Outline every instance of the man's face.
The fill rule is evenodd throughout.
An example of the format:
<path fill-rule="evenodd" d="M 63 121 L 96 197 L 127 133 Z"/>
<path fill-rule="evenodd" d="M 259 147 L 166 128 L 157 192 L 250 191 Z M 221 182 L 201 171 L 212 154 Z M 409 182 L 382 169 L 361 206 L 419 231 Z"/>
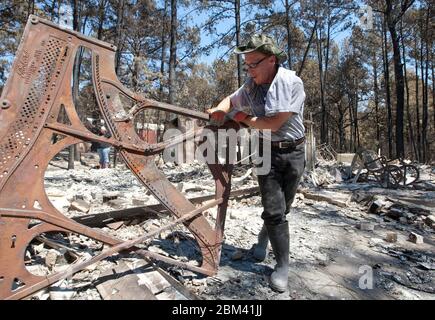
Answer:
<path fill-rule="evenodd" d="M 257 85 L 271 83 L 276 73 L 276 66 L 275 68 L 276 60 L 276 56 L 269 56 L 265 54 L 260 52 L 254 51 L 255 52 L 245 53 L 245 67 L 249 75 Z"/>

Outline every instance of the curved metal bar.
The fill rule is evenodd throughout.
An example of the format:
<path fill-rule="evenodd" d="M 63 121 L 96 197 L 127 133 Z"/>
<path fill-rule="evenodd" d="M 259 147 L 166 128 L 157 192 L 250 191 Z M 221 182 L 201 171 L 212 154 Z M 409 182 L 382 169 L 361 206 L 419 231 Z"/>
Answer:
<path fill-rule="evenodd" d="M 101 79 L 101 82 L 104 83 L 109 84 L 117 89 L 122 93 L 131 99 L 137 101 L 137 104 L 128 112 L 120 113 L 116 115 L 115 121 L 131 121 L 138 112 L 147 108 L 156 109 L 163 111 L 167 111 L 173 113 L 201 120 L 208 121 L 210 120 L 210 115 L 206 113 L 198 111 L 192 110 L 153 100 L 144 98 L 138 94 L 133 93 L 128 89 L 123 86 L 119 81 L 115 81 L 108 79 Z"/>
<path fill-rule="evenodd" d="M 173 141 L 156 144 L 149 144 L 139 138 L 131 121 L 138 112 L 147 108 L 162 110 L 197 119 L 209 121 L 208 114 L 146 99 L 122 86 L 114 73 L 114 46 L 69 30 L 63 29 L 50 22 L 31 15 L 28 21 L 9 76 L 0 99 L 0 276 L 0 298 L 18 299 L 28 295 L 62 278 L 64 273 L 55 273 L 45 278 L 30 274 L 25 268 L 24 259 L 26 249 L 34 238 L 45 232 L 74 232 L 113 246 L 94 259 L 101 259 L 126 248 L 134 250 L 145 257 L 158 259 L 208 275 L 215 274 L 219 264 L 226 210 L 230 189 L 232 164 L 209 164 L 216 188 L 215 200 L 208 205 L 217 205 L 217 223 L 212 227 L 200 213 L 205 207 L 198 209 L 175 188 L 155 165 L 154 156 L 166 148 L 193 138 L 203 127 L 176 137 Z M 135 247 L 133 242 L 124 242 L 98 230 L 85 226 L 66 217 L 51 205 L 44 188 L 44 173 L 52 157 L 65 148 L 83 141 L 96 141 L 107 142 L 120 149 L 120 154 L 131 171 L 175 218 L 176 223 L 183 223 L 193 234 L 202 255 L 202 262 L 199 267 L 185 264 L 141 250 Z M 81 122 L 71 98 L 71 76 L 78 47 L 88 48 L 92 53 L 93 84 L 100 110 L 113 138 L 107 139 L 92 134 Z M 118 98 L 122 95 L 129 97 L 137 106 L 128 112 Z M 57 119 L 63 106 L 71 124 L 58 123 Z M 53 143 L 53 134 L 59 134 L 65 137 L 58 142 Z M 36 226 L 29 226 L 33 218 L 40 221 Z M 34 209 L 36 202 L 40 208 Z"/>

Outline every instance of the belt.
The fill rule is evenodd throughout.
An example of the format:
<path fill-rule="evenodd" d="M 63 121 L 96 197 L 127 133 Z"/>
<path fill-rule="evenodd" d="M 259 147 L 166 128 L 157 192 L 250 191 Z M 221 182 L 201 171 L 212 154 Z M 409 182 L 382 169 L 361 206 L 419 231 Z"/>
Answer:
<path fill-rule="evenodd" d="M 273 148 L 282 149 L 286 149 L 293 148 L 301 144 L 305 141 L 305 137 L 301 137 L 303 138 L 296 139 L 295 141 L 273 141 L 272 140 L 271 145 Z"/>

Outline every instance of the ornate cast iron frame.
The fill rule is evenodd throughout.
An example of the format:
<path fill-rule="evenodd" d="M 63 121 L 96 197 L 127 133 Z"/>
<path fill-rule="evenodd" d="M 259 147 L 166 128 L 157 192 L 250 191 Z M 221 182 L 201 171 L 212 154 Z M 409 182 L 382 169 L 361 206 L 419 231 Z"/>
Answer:
<path fill-rule="evenodd" d="M 230 188 L 232 164 L 208 164 L 217 188 L 215 200 L 197 208 L 180 193 L 155 166 L 154 156 L 168 147 L 193 138 L 194 132 L 189 132 L 169 142 L 148 144 L 137 136 L 132 121 L 135 115 L 143 109 L 152 108 L 207 121 L 209 116 L 203 113 L 147 99 L 126 89 L 118 80 L 114 71 L 115 51 L 114 46 L 70 30 L 63 29 L 52 23 L 32 15 L 28 21 L 11 71 L 0 100 L 0 299 L 21 299 L 93 263 L 125 249 L 134 250 L 145 257 L 165 261 L 207 275 L 215 274 L 219 264 L 227 204 Z M 106 141 L 118 148 L 123 159 L 128 167 L 141 182 L 175 217 L 174 221 L 156 231 L 130 241 L 122 241 L 99 230 L 88 227 L 66 217 L 51 204 L 44 190 L 44 174 L 50 160 L 58 153 L 67 147 L 85 141 Z M 111 247 L 89 260 L 75 264 L 67 271 L 55 273 L 43 278 L 27 272 L 24 261 L 26 249 L 32 240 L 40 234 L 53 231 L 80 234 L 107 244 Z M 71 78 L 76 52 L 82 46 L 92 51 L 92 69 L 93 85 L 100 110 L 109 130 L 113 138 L 106 139 L 91 133 L 79 119 L 71 95 Z M 202 266 L 193 266 L 134 246 L 177 223 L 183 223 L 193 234 L 202 254 Z M 212 227 L 201 213 L 212 206 L 217 206 L 216 226 Z M 135 107 L 127 111 L 120 100 L 121 94 L 135 102 Z M 57 120 L 63 105 L 70 124 L 61 123 Z M 65 136 L 62 140 L 52 143 L 53 134 Z"/>

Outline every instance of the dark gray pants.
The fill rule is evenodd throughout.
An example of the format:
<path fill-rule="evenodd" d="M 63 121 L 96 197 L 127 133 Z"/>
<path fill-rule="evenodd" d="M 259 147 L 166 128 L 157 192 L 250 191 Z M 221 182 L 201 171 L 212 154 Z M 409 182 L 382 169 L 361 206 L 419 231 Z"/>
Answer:
<path fill-rule="evenodd" d="M 264 210 L 261 216 L 266 225 L 278 225 L 286 222 L 286 216 L 290 210 L 293 201 L 302 175 L 305 168 L 305 161 L 304 142 L 294 148 L 281 150 L 272 148 L 271 153 L 271 169 L 269 173 L 265 175 L 258 175 L 258 179 L 262 201 Z"/>

